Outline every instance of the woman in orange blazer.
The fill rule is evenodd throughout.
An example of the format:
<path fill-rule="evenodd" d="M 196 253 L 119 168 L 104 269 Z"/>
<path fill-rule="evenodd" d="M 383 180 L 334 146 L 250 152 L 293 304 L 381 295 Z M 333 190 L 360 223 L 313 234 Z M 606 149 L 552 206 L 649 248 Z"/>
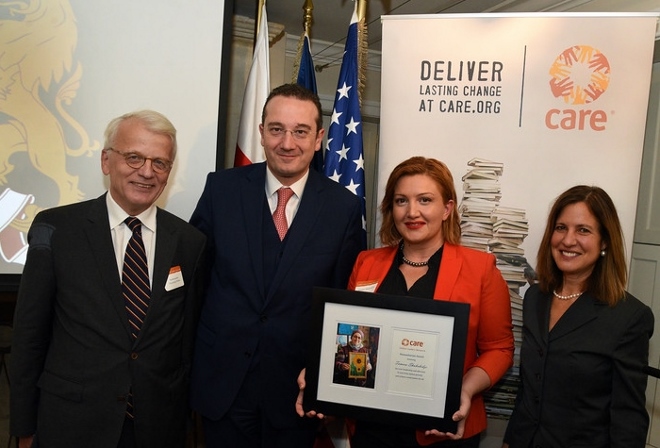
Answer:
<path fill-rule="evenodd" d="M 383 217 L 380 238 L 385 247 L 362 252 L 358 257 L 349 282 L 349 289 L 429 298 L 470 304 L 469 326 L 460 407 L 451 417 L 459 423 L 456 434 L 443 433 L 428 427 L 423 430 L 357 421 L 351 439 L 351 448 L 436 446 L 441 447 L 478 447 L 481 433 L 486 427 L 486 413 L 481 393 L 496 383 L 512 364 L 514 345 L 508 287 L 496 266 L 493 255 L 460 246 L 460 226 L 456 206 L 457 198 L 451 173 L 442 162 L 422 157 L 414 157 L 399 164 L 389 177 L 381 207 Z"/>

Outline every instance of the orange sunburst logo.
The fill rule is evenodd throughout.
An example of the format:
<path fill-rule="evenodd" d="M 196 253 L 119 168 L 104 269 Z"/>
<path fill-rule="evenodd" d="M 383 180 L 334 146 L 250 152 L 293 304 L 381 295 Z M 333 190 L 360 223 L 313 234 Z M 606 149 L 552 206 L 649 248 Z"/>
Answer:
<path fill-rule="evenodd" d="M 567 48 L 556 58 L 549 71 L 551 78 L 549 83 L 553 95 L 558 98 L 562 98 L 565 103 L 576 105 L 588 104 L 598 99 L 608 88 L 610 80 L 610 64 L 605 55 L 593 47 L 585 45 L 578 45 Z"/>

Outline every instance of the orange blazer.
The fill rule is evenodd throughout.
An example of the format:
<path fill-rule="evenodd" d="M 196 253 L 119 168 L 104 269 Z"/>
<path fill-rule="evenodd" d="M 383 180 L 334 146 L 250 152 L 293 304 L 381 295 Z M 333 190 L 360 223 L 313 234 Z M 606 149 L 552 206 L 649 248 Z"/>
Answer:
<path fill-rule="evenodd" d="M 464 373 L 473 367 L 479 367 L 489 375 L 492 386 L 496 383 L 512 365 L 514 348 L 509 291 L 507 285 L 495 263 L 495 257 L 490 254 L 460 246 L 445 243 L 434 294 L 434 299 L 470 304 L 470 315 L 464 367 Z M 351 275 L 348 288 L 354 290 L 360 287 L 377 291 L 393 263 L 397 250 L 396 246 L 363 251 L 359 254 Z M 470 413 L 466 420 L 464 438 L 472 437 L 486 428 L 486 414 L 482 394 L 476 394 L 473 399 Z M 432 437 L 426 437 L 422 431 L 417 431 L 417 440 L 422 445 L 427 445 L 438 441 Z"/>

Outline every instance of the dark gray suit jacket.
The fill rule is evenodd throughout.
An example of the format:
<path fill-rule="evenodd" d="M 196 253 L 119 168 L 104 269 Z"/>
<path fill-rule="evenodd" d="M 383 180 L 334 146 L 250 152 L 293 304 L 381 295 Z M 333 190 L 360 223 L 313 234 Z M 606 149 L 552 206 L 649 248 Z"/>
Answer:
<path fill-rule="evenodd" d="M 183 447 L 188 412 L 187 397 L 194 334 L 201 296 L 205 237 L 190 225 L 166 211 L 158 209 L 152 293 L 148 314 L 136 342 L 131 339 L 110 230 L 105 195 L 94 200 L 44 211 L 36 216 L 29 233 L 29 251 L 21 282 L 15 315 L 11 367 L 11 434 L 23 436 L 36 433 L 42 447 L 75 447 L 116 448 L 124 420 L 127 395 L 131 387 L 134 395 L 136 436 L 140 447 Z M 168 291 L 164 289 L 171 267 L 181 267 L 184 286 Z"/>
<path fill-rule="evenodd" d="M 543 294 L 535 284 L 526 292 L 523 305 L 523 340 L 521 354 L 521 374 L 522 386 L 518 393 L 515 409 L 508 426 L 505 438 L 512 448 L 526 448 L 533 446 L 548 448 L 588 447 L 593 448 L 644 448 L 649 421 L 645 406 L 645 391 L 647 379 L 643 369 L 648 363 L 649 340 L 653 332 L 654 319 L 650 308 L 629 294 L 614 307 L 609 307 L 588 293 L 583 294 L 564 314 L 549 333 L 549 313 L 552 294 Z"/>
<path fill-rule="evenodd" d="M 218 419 L 224 415 L 234 400 L 250 368 L 259 368 L 262 410 L 276 427 L 289 427 L 296 424 L 295 402 L 298 392 L 297 377 L 305 363 L 313 285 L 345 289 L 358 252 L 364 248 L 360 199 L 337 183 L 311 169 L 297 213 L 289 229 L 281 253 L 264 253 L 264 231 L 275 231 L 272 219 L 265 205 L 266 164 L 260 163 L 210 174 L 203 194 L 190 221 L 207 235 L 212 261 L 212 271 L 198 330 L 193 367 L 191 396 L 193 408 L 210 419 Z M 264 283 L 264 268 L 266 256 L 277 258 L 277 266 L 268 291 Z"/>

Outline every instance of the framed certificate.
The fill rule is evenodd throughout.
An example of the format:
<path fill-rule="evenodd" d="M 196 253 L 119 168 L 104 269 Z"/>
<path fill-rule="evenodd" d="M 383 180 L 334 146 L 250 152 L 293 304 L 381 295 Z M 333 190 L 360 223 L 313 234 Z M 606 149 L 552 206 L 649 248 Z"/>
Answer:
<path fill-rule="evenodd" d="M 457 425 L 450 417 L 459 408 L 470 304 L 316 287 L 313 292 L 312 317 L 310 324 L 310 346 L 306 374 L 306 387 L 304 397 L 304 408 L 330 415 L 341 415 L 422 429 L 435 429 L 445 432 L 455 432 Z"/>

